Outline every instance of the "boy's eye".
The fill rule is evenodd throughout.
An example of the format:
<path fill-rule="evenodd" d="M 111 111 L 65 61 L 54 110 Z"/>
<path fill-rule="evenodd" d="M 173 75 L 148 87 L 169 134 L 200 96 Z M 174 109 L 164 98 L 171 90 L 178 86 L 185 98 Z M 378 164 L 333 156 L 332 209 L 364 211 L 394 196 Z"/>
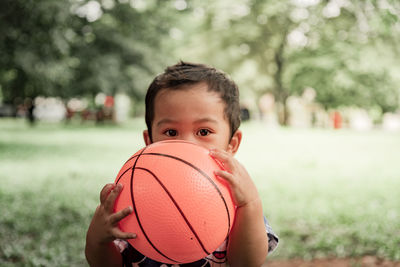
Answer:
<path fill-rule="evenodd" d="M 201 129 L 198 131 L 198 135 L 202 136 L 206 136 L 210 134 L 212 132 L 210 130 L 206 129 Z"/>
<path fill-rule="evenodd" d="M 170 137 L 174 137 L 177 136 L 177 131 L 172 129 L 168 129 L 170 130 L 166 130 L 165 133 L 166 135 Z"/>

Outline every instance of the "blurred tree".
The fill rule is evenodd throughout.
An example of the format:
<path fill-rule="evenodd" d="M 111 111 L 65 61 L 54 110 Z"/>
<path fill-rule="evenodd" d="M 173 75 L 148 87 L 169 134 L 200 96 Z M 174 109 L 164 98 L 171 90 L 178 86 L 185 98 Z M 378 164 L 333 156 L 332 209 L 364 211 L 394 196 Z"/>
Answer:
<path fill-rule="evenodd" d="M 400 4 L 397 0 L 370 0 L 366 1 L 334 0 L 238 0 L 233 2 L 226 0 L 173 0 L 169 1 L 155 0 L 86 0 L 55 1 L 51 0 L 2 0 L 0 4 L 0 88 L 3 101 L 10 102 L 19 97 L 42 95 L 54 95 L 66 97 L 85 94 L 94 95 L 100 91 L 110 95 L 120 91 L 127 92 L 136 99 L 141 100 L 152 77 L 166 65 L 174 63 L 177 58 L 207 62 L 229 72 L 239 84 L 243 94 L 258 98 L 267 92 L 272 92 L 280 107 L 280 122 L 284 125 L 287 121 L 285 104 L 289 95 L 301 94 L 305 87 L 313 87 L 317 93 L 317 100 L 327 108 L 333 108 L 343 105 L 356 105 L 366 107 L 378 107 L 383 111 L 390 111 L 399 108 L 400 58 Z"/>
<path fill-rule="evenodd" d="M 396 11 L 397 15 L 393 16 L 381 5 L 382 1 L 350 1 L 334 5 L 330 4 L 318 6 L 314 12 L 322 14 L 322 20 L 306 31 L 300 27 L 309 43 L 301 49 L 292 48 L 288 54 L 288 59 L 291 63 L 287 70 L 285 79 L 287 86 L 291 88 L 293 92 L 301 93 L 304 88 L 310 86 L 317 90 L 317 101 L 321 103 L 327 108 L 333 108 L 344 105 L 354 105 L 368 109 L 378 106 L 384 112 L 396 110 L 399 106 L 398 76 L 400 71 L 397 63 L 400 59 L 400 54 L 396 43 L 400 42 L 400 8 L 399 4 L 392 12 Z"/>
<path fill-rule="evenodd" d="M 43 0 L 3 0 L 0 5 L 0 48 L 2 52 L 0 58 L 0 85 L 4 102 L 12 103 L 16 98 L 34 97 L 38 95 L 66 97 L 84 95 L 94 95 L 100 91 L 110 95 L 123 91 L 138 99 L 142 99 L 150 79 L 165 66 L 171 55 L 165 48 L 169 41 L 170 30 L 175 19 L 180 13 L 171 1 L 154 0 L 150 1 L 125 1 L 121 0 L 83 1 L 75 0 L 65 1 Z"/>
<path fill-rule="evenodd" d="M 179 14 L 170 1 L 124 1 L 104 6 L 105 1 L 103 1 L 102 14 L 100 18 L 83 26 L 78 33 L 80 37 L 73 50 L 73 55 L 79 60 L 73 85 L 74 91 L 81 94 L 85 92 L 94 94 L 100 91 L 112 95 L 122 90 L 138 100 L 143 99 L 148 85 L 155 74 L 162 70 L 172 55 L 165 47 L 170 40 L 169 32 L 174 23 L 175 17 Z M 74 8 L 76 13 L 80 14 L 82 6 L 78 5 Z"/>
<path fill-rule="evenodd" d="M 288 44 L 287 40 L 288 34 L 299 24 L 290 18 L 291 5 L 288 1 L 254 0 L 248 1 L 242 0 L 233 2 L 227 1 L 208 1 L 200 3 L 196 2 L 196 8 L 199 4 L 204 13 L 203 20 L 203 39 L 207 46 L 199 53 L 199 57 L 205 58 L 210 62 L 232 74 L 238 82 L 242 91 L 251 90 L 254 97 L 258 98 L 268 91 L 273 93 L 280 109 L 280 123 L 285 124 L 287 119 L 285 106 L 286 100 L 290 94 L 290 88 L 285 87 L 283 76 L 287 62 L 286 49 Z M 194 12 L 198 12 L 195 7 Z"/>
<path fill-rule="evenodd" d="M 383 0 L 375 1 L 355 1 L 285 0 L 281 1 L 263 0 L 240 0 L 233 3 L 229 1 L 192 1 L 193 14 L 203 13 L 201 32 L 203 37 L 193 37 L 192 47 L 196 47 L 200 40 L 208 45 L 199 49 L 199 54 L 186 54 L 196 58 L 206 58 L 209 62 L 230 72 L 240 84 L 242 91 L 251 91 L 256 98 L 267 92 L 273 93 L 280 109 L 280 124 L 287 124 L 287 114 L 285 106 L 287 97 L 293 94 L 301 94 L 305 87 L 313 87 L 317 92 L 317 100 L 327 108 L 333 108 L 343 105 L 356 105 L 368 108 L 378 106 L 384 111 L 394 110 L 399 107 L 399 91 L 398 86 L 400 70 L 399 65 L 400 57 L 398 45 L 400 39 L 400 4 L 396 1 Z"/>
<path fill-rule="evenodd" d="M 70 62 L 69 54 L 70 46 L 69 34 L 74 30 L 70 28 L 78 22 L 76 17 L 69 15 L 69 2 L 46 0 L 37 1 L 29 0 L 5 0 L 0 2 L 0 73 L 0 83 L 2 88 L 4 101 L 10 103 L 18 98 L 33 97 L 39 94 L 52 95 L 64 88 L 73 79 L 73 74 L 69 66 Z"/>

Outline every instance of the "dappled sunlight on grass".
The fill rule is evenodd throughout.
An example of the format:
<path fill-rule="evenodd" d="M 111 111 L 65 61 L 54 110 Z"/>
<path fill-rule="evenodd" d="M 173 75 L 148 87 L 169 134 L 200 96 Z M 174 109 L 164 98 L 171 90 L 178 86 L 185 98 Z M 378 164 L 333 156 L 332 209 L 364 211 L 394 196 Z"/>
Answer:
<path fill-rule="evenodd" d="M 399 247 L 400 243 L 400 197 L 398 193 L 400 186 L 400 169 L 397 162 L 400 157 L 400 135 L 380 131 L 358 132 L 345 130 L 335 131 L 319 129 L 301 130 L 279 129 L 271 130 L 255 124 L 245 126 L 245 139 L 238 156 L 247 167 L 257 184 L 264 203 L 264 210 L 274 229 L 282 237 L 280 247 L 273 257 L 299 257 L 308 259 L 316 257 L 353 257 L 365 255 L 374 255 L 384 258 L 400 259 Z"/>
<path fill-rule="evenodd" d="M 371 255 L 400 261 L 399 245 L 400 241 L 400 196 L 397 191 L 400 186 L 398 159 L 400 155 L 400 135 L 380 131 L 362 132 L 315 129 L 303 130 L 265 128 L 257 122 L 243 124 L 244 138 L 237 157 L 246 167 L 257 185 L 263 201 L 265 214 L 273 228 L 280 237 L 280 244 L 272 258 L 302 257 L 307 259 L 318 257 L 353 257 Z M 131 121 L 128 125 L 99 127 L 84 125 L 63 125 L 41 124 L 31 129 L 22 121 L 0 120 L 0 177 L 2 184 L 0 191 L 0 227 L 1 245 L 0 264 L 85 266 L 85 261 L 83 252 L 86 230 L 99 200 L 99 192 L 105 183 L 112 182 L 125 160 L 143 146 L 142 131 L 145 125 L 142 121 Z"/>

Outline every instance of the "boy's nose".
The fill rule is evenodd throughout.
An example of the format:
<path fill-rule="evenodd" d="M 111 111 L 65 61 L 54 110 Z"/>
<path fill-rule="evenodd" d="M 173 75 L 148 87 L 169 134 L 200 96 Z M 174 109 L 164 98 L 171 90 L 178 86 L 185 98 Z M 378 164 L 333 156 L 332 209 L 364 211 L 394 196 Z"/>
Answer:
<path fill-rule="evenodd" d="M 181 139 L 185 141 L 191 142 L 196 144 L 200 144 L 199 143 L 196 137 L 190 134 L 182 136 L 182 138 Z"/>

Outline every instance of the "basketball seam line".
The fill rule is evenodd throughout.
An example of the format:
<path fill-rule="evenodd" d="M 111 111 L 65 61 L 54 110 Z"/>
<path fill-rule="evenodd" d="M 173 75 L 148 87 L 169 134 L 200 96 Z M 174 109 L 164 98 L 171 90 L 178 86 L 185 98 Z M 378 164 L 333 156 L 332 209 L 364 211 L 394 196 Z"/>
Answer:
<path fill-rule="evenodd" d="M 199 172 L 201 174 L 212 184 L 217 191 L 224 204 L 226 211 L 228 219 L 228 226 L 227 237 L 229 237 L 230 223 L 230 213 L 226 202 L 220 190 L 213 180 L 203 171 L 191 163 L 180 158 L 170 155 L 161 153 L 149 152 L 144 154 L 145 148 L 140 151 L 139 154 L 134 155 L 126 161 L 126 163 L 135 158 L 136 160 L 132 167 L 124 171 L 117 180 L 117 184 L 121 177 L 128 171 L 132 168 L 131 183 L 131 187 L 130 189 L 131 193 L 131 197 L 135 212 L 136 217 L 140 227 L 142 231 L 149 243 L 158 253 L 167 258 L 178 263 L 178 261 L 171 259 L 165 255 L 154 246 L 144 231 L 143 227 L 138 217 L 136 207 L 134 203 L 134 200 L 132 188 L 134 169 L 138 160 L 140 156 L 147 155 L 155 155 L 167 157 L 180 161 L 188 165 Z M 186 222 L 189 227 L 192 231 L 201 246 L 206 253 L 210 254 L 205 248 L 201 241 L 194 230 L 191 225 L 181 211 L 180 208 L 174 200 L 174 199 L 170 197 Z M 149 170 L 141 167 L 136 168 L 145 170 L 151 173 L 165 190 L 169 196 L 169 192 L 166 189 L 160 182 L 156 176 Z M 190 144 L 190 142 L 186 142 Z"/>
<path fill-rule="evenodd" d="M 149 152 L 147 153 L 143 153 L 144 151 L 144 149 L 141 153 L 141 155 L 157 155 L 172 158 L 176 160 L 180 161 L 188 165 L 196 170 L 202 174 L 214 187 L 217 191 L 224 203 L 226 210 L 228 218 L 228 226 L 227 237 L 229 237 L 230 223 L 230 215 L 229 210 L 227 206 L 227 204 L 221 192 L 218 187 L 210 177 L 200 169 L 191 163 L 186 161 L 182 159 L 171 155 L 160 153 Z M 138 156 L 138 155 L 131 157 L 128 161 Z"/>
<path fill-rule="evenodd" d="M 206 178 L 214 187 L 217 191 L 224 204 L 228 218 L 228 227 L 227 236 L 229 236 L 230 224 L 230 213 L 226 202 L 224 197 L 223 197 L 222 193 L 215 182 L 203 171 L 191 163 L 180 158 L 170 155 L 161 153 L 149 152 L 147 153 L 142 153 L 142 155 L 155 155 L 167 157 L 180 161 L 188 165 L 196 170 Z"/>
<path fill-rule="evenodd" d="M 197 233 L 194 228 L 186 217 L 183 211 L 167 188 L 160 180 L 155 174 L 148 169 L 140 167 L 136 167 L 136 169 L 138 169 L 146 171 L 150 173 L 156 180 L 161 186 L 167 194 L 172 202 L 173 202 L 175 206 L 183 218 L 187 225 L 195 236 L 198 242 L 202 248 L 204 252 L 208 255 L 211 253 L 209 252 L 208 252 L 203 243 L 200 239 L 199 235 Z"/>
<path fill-rule="evenodd" d="M 143 149 L 138 156 L 137 154 L 136 156 L 136 160 L 135 161 L 131 168 L 130 168 L 127 170 L 132 169 L 130 184 L 130 189 L 132 205 L 134 209 L 134 213 L 136 217 L 138 223 L 145 237 L 148 242 L 153 248 L 155 250 L 161 255 L 168 259 L 177 263 L 181 263 L 180 262 L 172 259 L 165 255 L 152 243 L 144 230 L 143 226 L 142 226 L 141 222 L 137 213 L 137 210 L 134 199 L 133 192 L 132 187 L 133 189 L 133 180 L 135 167 L 138 160 L 143 153 L 145 149 Z M 130 160 L 135 157 L 135 156 L 132 156 L 127 162 Z M 123 172 L 126 173 L 126 172 L 127 171 Z"/>

